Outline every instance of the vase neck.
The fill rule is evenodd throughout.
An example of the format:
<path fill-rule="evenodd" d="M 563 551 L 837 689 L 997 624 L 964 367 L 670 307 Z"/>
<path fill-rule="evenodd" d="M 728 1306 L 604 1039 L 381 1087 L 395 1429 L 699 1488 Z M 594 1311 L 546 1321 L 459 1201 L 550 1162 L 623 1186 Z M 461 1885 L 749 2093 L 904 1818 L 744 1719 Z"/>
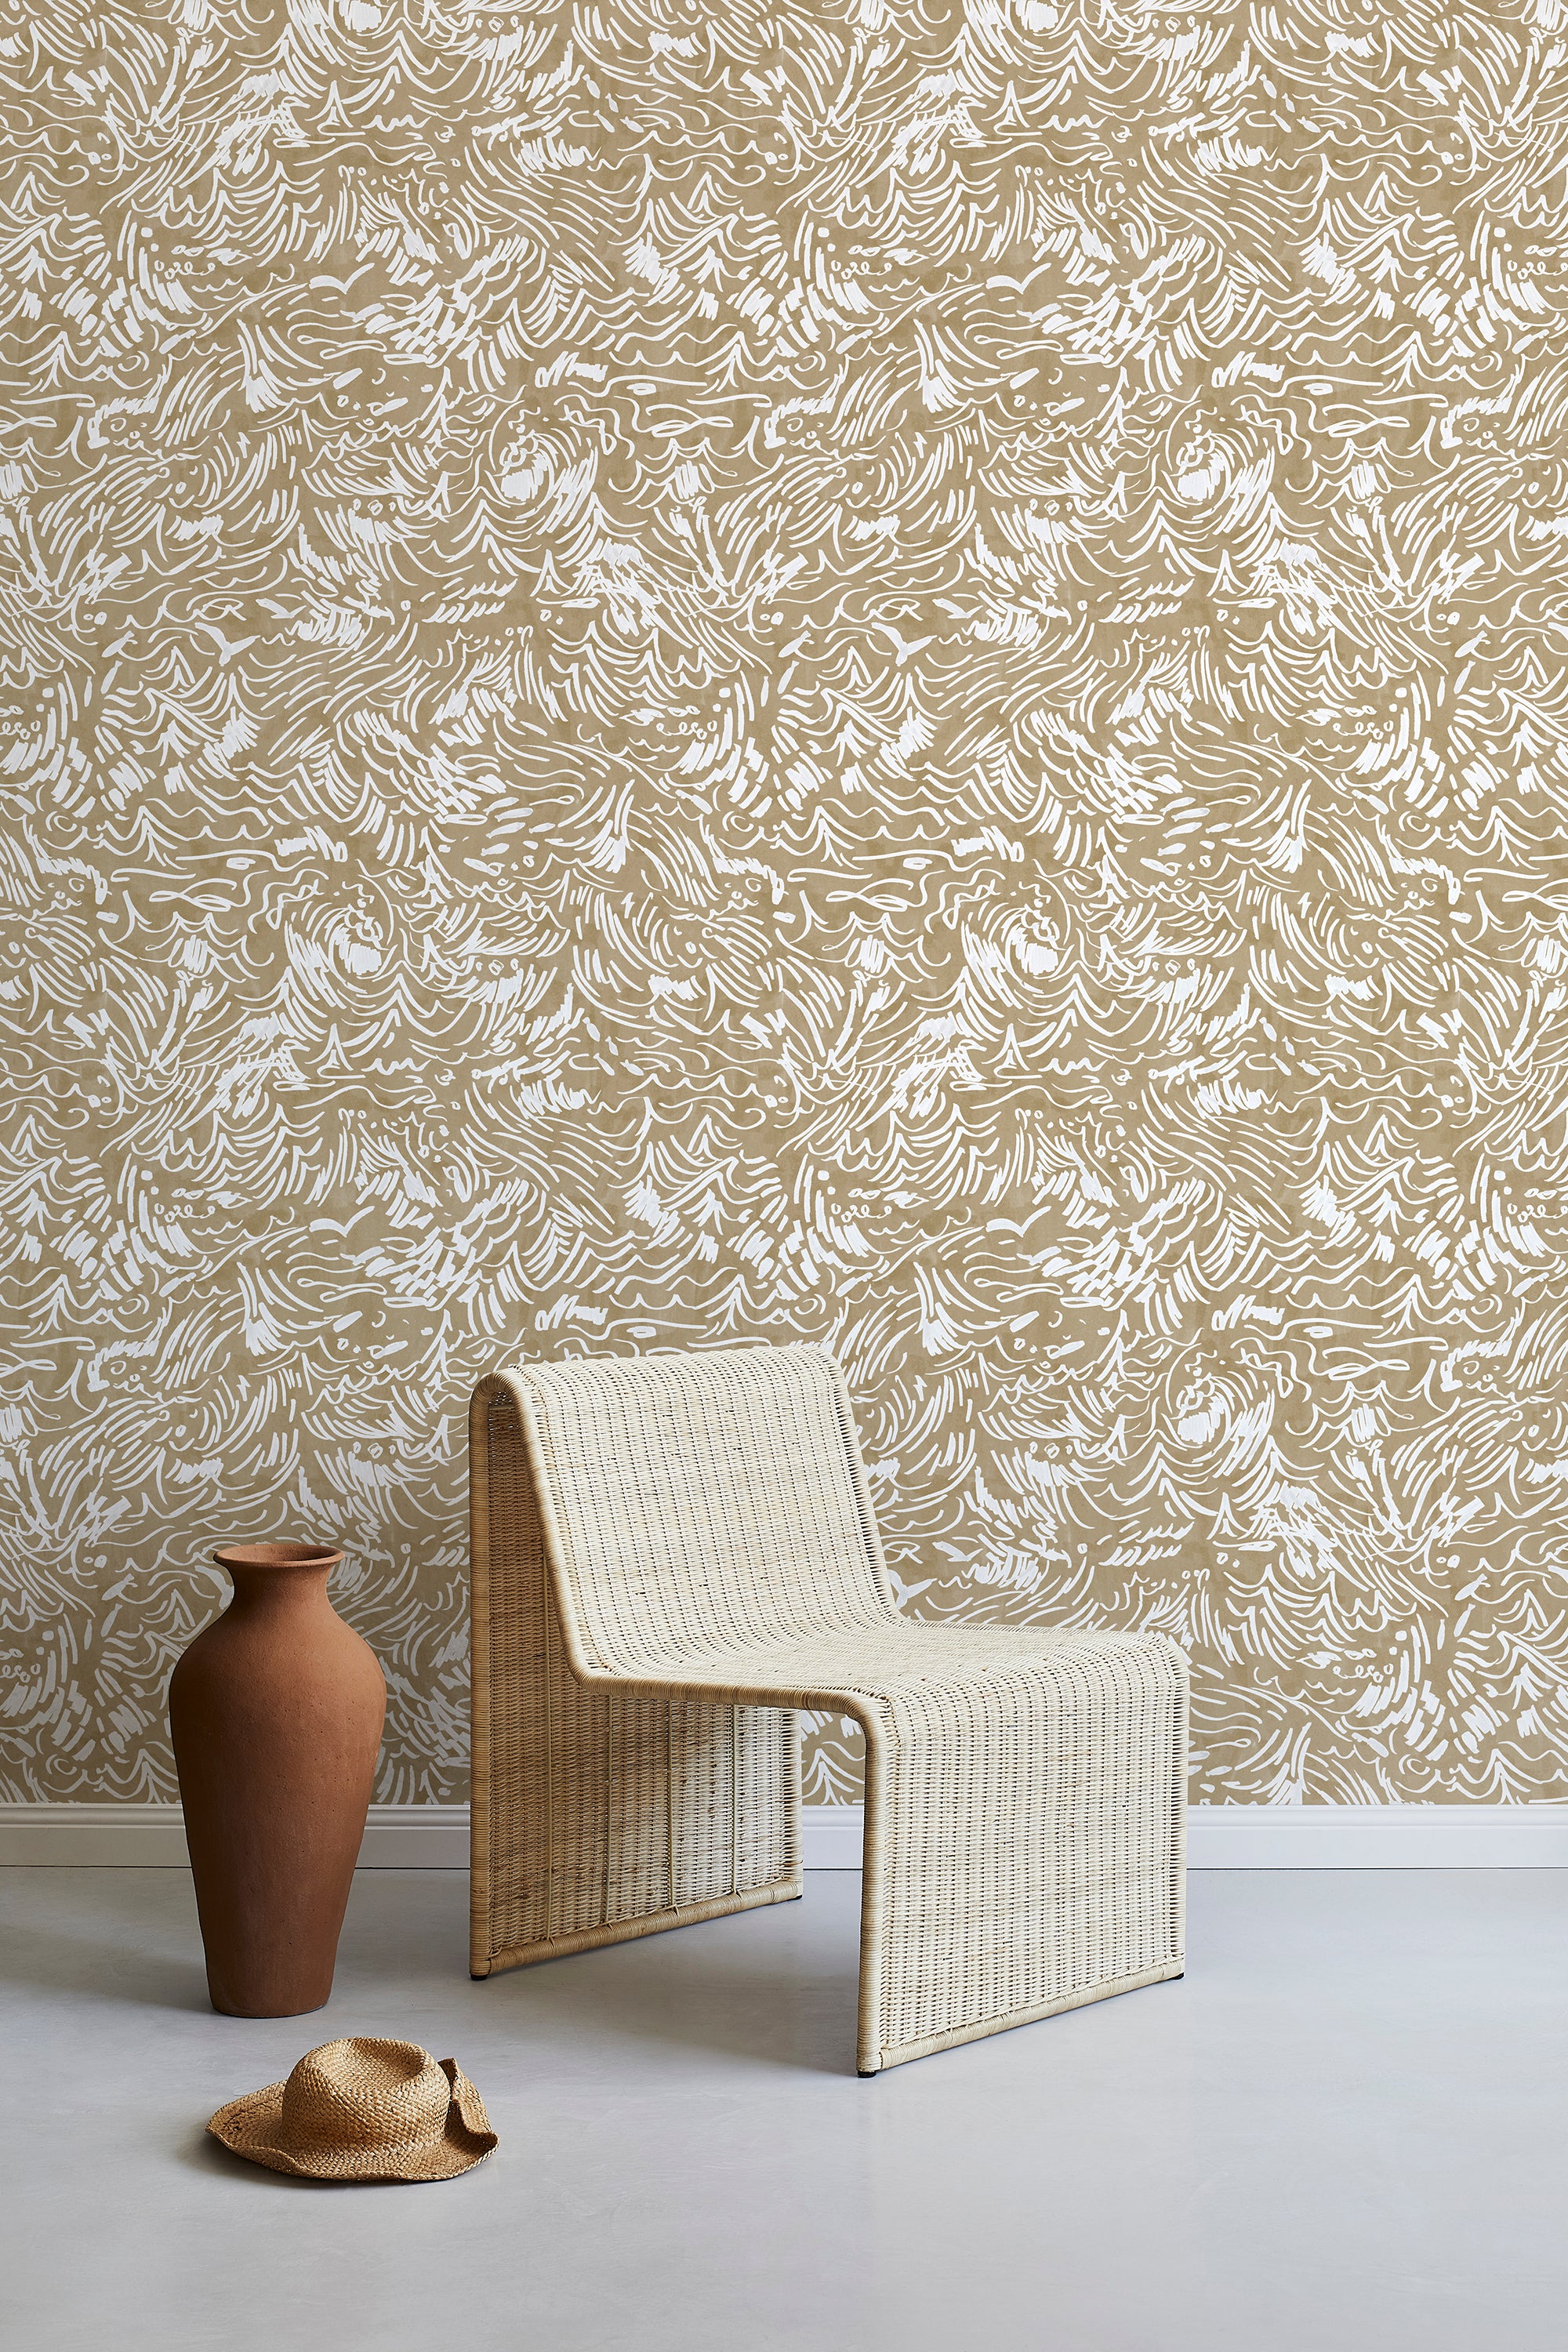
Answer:
<path fill-rule="evenodd" d="M 283 1611 L 324 1610 L 332 1613 L 328 1590 L 329 1569 L 325 1566 L 304 1564 L 296 1566 L 246 1567 L 233 1565 L 225 1567 L 235 1586 L 230 1607 L 248 1614 Z"/>
<path fill-rule="evenodd" d="M 225 1544 L 211 1555 L 231 1578 L 235 1590 L 231 1607 L 247 1614 L 306 1610 L 331 1612 L 327 1594 L 327 1580 L 331 1569 L 342 1562 L 342 1552 L 321 1542 L 266 1541 Z"/>

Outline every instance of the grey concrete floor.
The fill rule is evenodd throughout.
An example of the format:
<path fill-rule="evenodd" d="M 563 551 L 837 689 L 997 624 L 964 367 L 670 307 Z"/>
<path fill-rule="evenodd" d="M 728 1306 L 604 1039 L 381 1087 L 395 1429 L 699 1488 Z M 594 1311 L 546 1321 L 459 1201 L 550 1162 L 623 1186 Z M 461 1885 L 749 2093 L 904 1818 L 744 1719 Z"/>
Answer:
<path fill-rule="evenodd" d="M 0 2141 L 0 2325 L 7 2352 L 930 2352 L 1008 2346 L 1077 2352 L 1563 2352 L 1568 2326 L 1568 1873 L 1199 1874 L 1192 1881 L 1188 1977 L 860 2082 L 852 2072 L 858 1879 L 816 1874 L 805 1900 L 476 1984 L 465 1975 L 466 1879 L 452 1873 L 360 1873 L 330 2007 L 310 2019 L 235 2021 L 207 2010 L 189 1879 L 176 1871 L 0 1870 L 0 2059 L 6 2088 Z M 205 2116 L 226 2099 L 283 2075 L 306 2047 L 346 2032 L 401 2035 L 458 2058 L 481 2087 L 502 2144 L 485 2166 L 453 2182 L 416 2188 L 319 2189 L 243 2164 L 203 2137 Z"/>

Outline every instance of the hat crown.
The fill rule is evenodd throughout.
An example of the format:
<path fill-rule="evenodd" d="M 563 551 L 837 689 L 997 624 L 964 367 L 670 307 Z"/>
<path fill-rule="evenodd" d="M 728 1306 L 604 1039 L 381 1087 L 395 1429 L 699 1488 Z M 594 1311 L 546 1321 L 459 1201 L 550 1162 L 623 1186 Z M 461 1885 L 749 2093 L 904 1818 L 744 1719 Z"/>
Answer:
<path fill-rule="evenodd" d="M 331 2042 L 309 2052 L 292 2069 L 284 2090 L 279 2135 L 282 2146 L 299 2150 L 385 2149 L 441 2137 L 451 2097 L 449 2079 L 435 2059 L 418 2044 L 356 2036 Z"/>

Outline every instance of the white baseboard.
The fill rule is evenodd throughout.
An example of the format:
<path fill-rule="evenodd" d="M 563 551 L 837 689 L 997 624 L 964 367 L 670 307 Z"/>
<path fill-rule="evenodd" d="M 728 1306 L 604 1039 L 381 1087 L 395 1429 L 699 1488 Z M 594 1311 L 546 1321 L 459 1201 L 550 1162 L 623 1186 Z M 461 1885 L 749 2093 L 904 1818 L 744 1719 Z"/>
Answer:
<path fill-rule="evenodd" d="M 1188 1865 L 1193 1870 L 1394 1869 L 1405 1868 L 1568 1868 L 1568 1804 L 1523 1805 L 1191 1805 L 1187 1811 Z M 845 1806 L 805 1810 L 805 1864 L 808 1869 L 858 1870 L 861 1861 L 862 1808 Z"/>
<path fill-rule="evenodd" d="M 1568 1804 L 1542 1802 L 1525 1804 L 1188 1806 L 1188 1867 L 1215 1870 L 1467 1868 L 1568 1868 Z"/>
<path fill-rule="evenodd" d="M 1197 1806 L 1188 1808 L 1188 1860 L 1192 1869 L 1261 1870 L 1374 1868 L 1568 1868 L 1568 1804 L 1379 1806 L 1332 1805 Z M 162 1804 L 51 1804 L 0 1802 L 0 1864 L 116 1866 L 185 1866 L 187 1859 L 179 1807 Z M 410 1804 L 372 1806 L 359 1864 L 373 1868 L 467 1868 L 468 1855 L 468 1807 Z M 858 1870 L 861 1859 L 862 1810 L 859 1806 L 806 1807 L 804 1820 L 805 1864 L 808 1870 Z"/>
<path fill-rule="evenodd" d="M 0 1803 L 0 1864 L 26 1864 L 89 1866 L 189 1866 L 181 1809 L 177 1803 Z M 468 1860 L 468 1810 L 467 1805 L 386 1804 L 371 1807 L 359 1859 L 361 1867 L 407 1868 L 467 1868 Z"/>
<path fill-rule="evenodd" d="M 803 1806 L 803 1843 L 805 1865 L 807 1870 L 860 1871 L 862 1863 L 864 1807 L 858 1805 Z"/>

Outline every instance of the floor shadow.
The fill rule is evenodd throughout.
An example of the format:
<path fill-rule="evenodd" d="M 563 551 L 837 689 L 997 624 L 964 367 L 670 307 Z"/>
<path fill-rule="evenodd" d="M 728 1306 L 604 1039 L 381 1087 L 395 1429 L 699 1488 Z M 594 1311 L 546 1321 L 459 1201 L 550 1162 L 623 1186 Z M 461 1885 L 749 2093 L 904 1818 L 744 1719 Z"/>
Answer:
<path fill-rule="evenodd" d="M 194 2133 L 172 2150 L 175 2161 L 187 2169 L 243 2183 L 248 2189 L 266 2184 L 283 2191 L 307 2191 L 365 2185 L 319 2180 L 278 2171 L 237 2155 L 223 2147 L 205 2128 Z"/>
<path fill-rule="evenodd" d="M 805 1962 L 784 1968 L 773 1958 L 765 1966 L 742 1949 L 695 1952 L 685 1939 L 710 1934 L 717 1923 L 698 1923 L 656 1940 L 679 1937 L 684 1947 L 675 1966 L 652 1953 L 653 1937 L 498 1974 L 474 1989 L 500 2010 L 513 2010 L 556 2040 L 565 2033 L 740 2057 L 764 2067 L 842 2076 L 855 2075 L 858 1978 L 855 1968 Z"/>
<path fill-rule="evenodd" d="M 858 1916 L 817 1922 L 809 1933 L 796 1906 L 772 1906 L 472 1980 L 466 1966 L 466 1885 L 421 1884 L 416 1901 L 386 1874 L 363 1874 L 377 1883 L 355 1893 L 340 1952 L 334 2001 L 342 2013 L 395 1989 L 399 2000 L 456 2011 L 491 2024 L 512 2019 L 521 2036 L 554 2042 L 615 2042 L 742 2059 L 767 2068 L 842 2076 L 855 2073 Z M 63 2000 L 123 2003 L 199 2015 L 211 2015 L 196 1920 L 174 1919 L 162 1905 L 117 1905 L 109 1916 L 86 1901 L 49 1904 L 47 1916 L 0 1927 L 0 1986 L 32 1987 Z M 236 2161 L 214 2143 L 211 2153 L 219 2168 Z M 438 1874 L 408 1874 L 422 1883 Z"/>
<path fill-rule="evenodd" d="M 0 1930 L 0 1984 L 34 1987 L 57 1995 L 139 2004 L 186 2011 L 211 2012 L 200 1946 L 191 1957 L 149 1950 L 108 1939 L 85 1923 L 79 1927 L 9 1925 Z"/>
<path fill-rule="evenodd" d="M 504 2012 L 552 2040 L 606 2039 L 742 2057 L 768 2066 L 841 2075 L 854 2072 L 858 1987 L 858 1881 L 840 1904 L 824 1888 L 797 1904 L 769 1906 L 496 1974 L 478 1983 L 468 1979 L 467 1882 L 456 1874 L 409 1874 L 423 1882 L 412 1902 L 402 1874 L 361 1872 L 340 1949 L 336 1999 L 350 2004 L 376 1991 L 390 1941 L 395 1941 L 399 1990 L 438 2000 L 450 1993 L 456 1973 L 487 2024 Z"/>

